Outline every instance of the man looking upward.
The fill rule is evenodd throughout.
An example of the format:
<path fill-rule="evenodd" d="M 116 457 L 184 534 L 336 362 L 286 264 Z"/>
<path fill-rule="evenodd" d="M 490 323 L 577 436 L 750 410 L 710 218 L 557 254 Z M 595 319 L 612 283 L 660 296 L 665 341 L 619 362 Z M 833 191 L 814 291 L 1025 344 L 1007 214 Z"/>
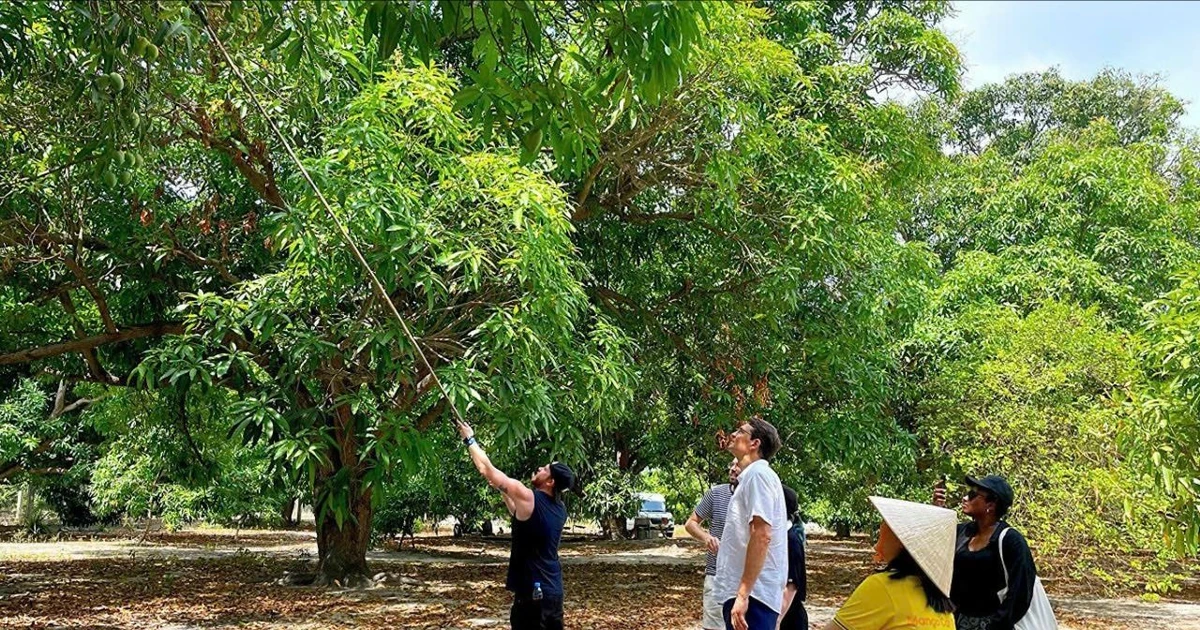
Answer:
<path fill-rule="evenodd" d="M 491 486 L 502 493 L 504 502 L 512 517 L 512 545 L 505 588 L 513 593 L 513 602 L 510 614 L 510 625 L 513 630 L 561 630 L 563 626 L 563 601 L 564 593 L 558 548 L 566 518 L 566 510 L 560 495 L 573 487 L 576 478 L 570 468 L 560 462 L 552 462 L 537 469 L 530 482 L 531 488 L 496 468 L 476 440 L 473 429 L 465 423 L 458 423 L 458 430 L 476 468 Z"/>

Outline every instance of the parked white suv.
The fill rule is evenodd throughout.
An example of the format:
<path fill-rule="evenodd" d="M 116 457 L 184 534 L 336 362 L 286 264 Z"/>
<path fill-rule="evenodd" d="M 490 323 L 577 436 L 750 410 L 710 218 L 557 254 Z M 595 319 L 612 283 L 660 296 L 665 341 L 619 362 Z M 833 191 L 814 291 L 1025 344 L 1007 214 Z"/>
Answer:
<path fill-rule="evenodd" d="M 664 495 L 649 493 L 639 493 L 638 497 L 640 501 L 639 509 L 635 517 L 625 519 L 625 533 L 627 538 L 647 538 L 660 535 L 669 538 L 673 537 L 675 526 L 673 516 L 666 508 Z"/>

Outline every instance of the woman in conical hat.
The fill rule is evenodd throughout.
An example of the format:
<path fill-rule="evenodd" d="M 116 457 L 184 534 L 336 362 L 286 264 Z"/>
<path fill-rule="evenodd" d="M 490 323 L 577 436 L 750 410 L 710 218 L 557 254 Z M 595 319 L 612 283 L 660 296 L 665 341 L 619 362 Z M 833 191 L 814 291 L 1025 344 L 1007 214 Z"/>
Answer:
<path fill-rule="evenodd" d="M 865 579 L 827 625 L 824 630 L 953 630 L 955 626 L 949 595 L 954 563 L 956 528 L 956 518 L 953 511 L 930 505 L 879 497 L 870 498 L 883 517 L 878 541 L 875 546 L 875 559 L 886 565 L 884 570 Z"/>

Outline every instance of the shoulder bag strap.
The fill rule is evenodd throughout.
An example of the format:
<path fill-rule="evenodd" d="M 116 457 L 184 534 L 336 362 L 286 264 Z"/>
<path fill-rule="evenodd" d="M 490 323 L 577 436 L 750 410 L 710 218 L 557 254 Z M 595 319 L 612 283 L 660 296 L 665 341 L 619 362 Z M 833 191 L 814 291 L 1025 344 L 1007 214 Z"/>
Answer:
<path fill-rule="evenodd" d="M 1005 585 L 1007 591 L 1009 584 L 1009 580 L 1006 563 L 1004 557 L 1003 545 L 1004 538 L 1010 528 L 1009 527 L 1005 527 L 1000 536 L 998 541 L 999 553 L 1002 564 L 1002 568 L 1004 573 Z"/>

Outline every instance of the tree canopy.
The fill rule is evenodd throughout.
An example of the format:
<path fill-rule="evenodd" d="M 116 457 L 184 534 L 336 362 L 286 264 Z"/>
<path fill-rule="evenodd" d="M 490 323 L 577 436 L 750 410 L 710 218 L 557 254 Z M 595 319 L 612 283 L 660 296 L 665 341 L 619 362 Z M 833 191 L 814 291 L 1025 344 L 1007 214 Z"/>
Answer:
<path fill-rule="evenodd" d="M 786 440 L 777 464 L 812 518 L 843 526 L 869 526 L 869 493 L 922 498 L 941 473 L 1006 473 L 1019 491 L 1016 517 L 1048 554 L 1087 543 L 1159 547 L 1164 525 L 1184 552 L 1200 544 L 1195 419 L 1200 393 L 1195 329 L 1198 162 L 1182 104 L 1153 80 L 1113 70 L 1076 82 L 1050 70 L 963 92 L 959 54 L 938 26 L 952 11 L 946 2 L 376 2 L 92 2 L 0 4 L 0 428 L 0 483 L 72 472 L 96 516 L 170 515 L 175 521 L 277 512 L 299 496 L 316 508 L 324 580 L 362 580 L 375 510 L 389 534 L 411 522 L 413 505 L 474 520 L 489 511 L 443 422 L 453 403 L 514 473 L 553 456 L 573 462 L 596 489 L 571 507 L 610 522 L 643 484 L 720 480 L 726 464 L 711 436 L 750 414 L 770 419 Z M 294 148 L 417 340 L 409 344 L 282 142 Z M 1091 516 L 1059 529 L 1066 509 L 1085 503 Z M 450 394 L 443 400 L 420 356 L 425 355 Z M 896 88 L 916 94 L 909 106 L 886 98 Z"/>

